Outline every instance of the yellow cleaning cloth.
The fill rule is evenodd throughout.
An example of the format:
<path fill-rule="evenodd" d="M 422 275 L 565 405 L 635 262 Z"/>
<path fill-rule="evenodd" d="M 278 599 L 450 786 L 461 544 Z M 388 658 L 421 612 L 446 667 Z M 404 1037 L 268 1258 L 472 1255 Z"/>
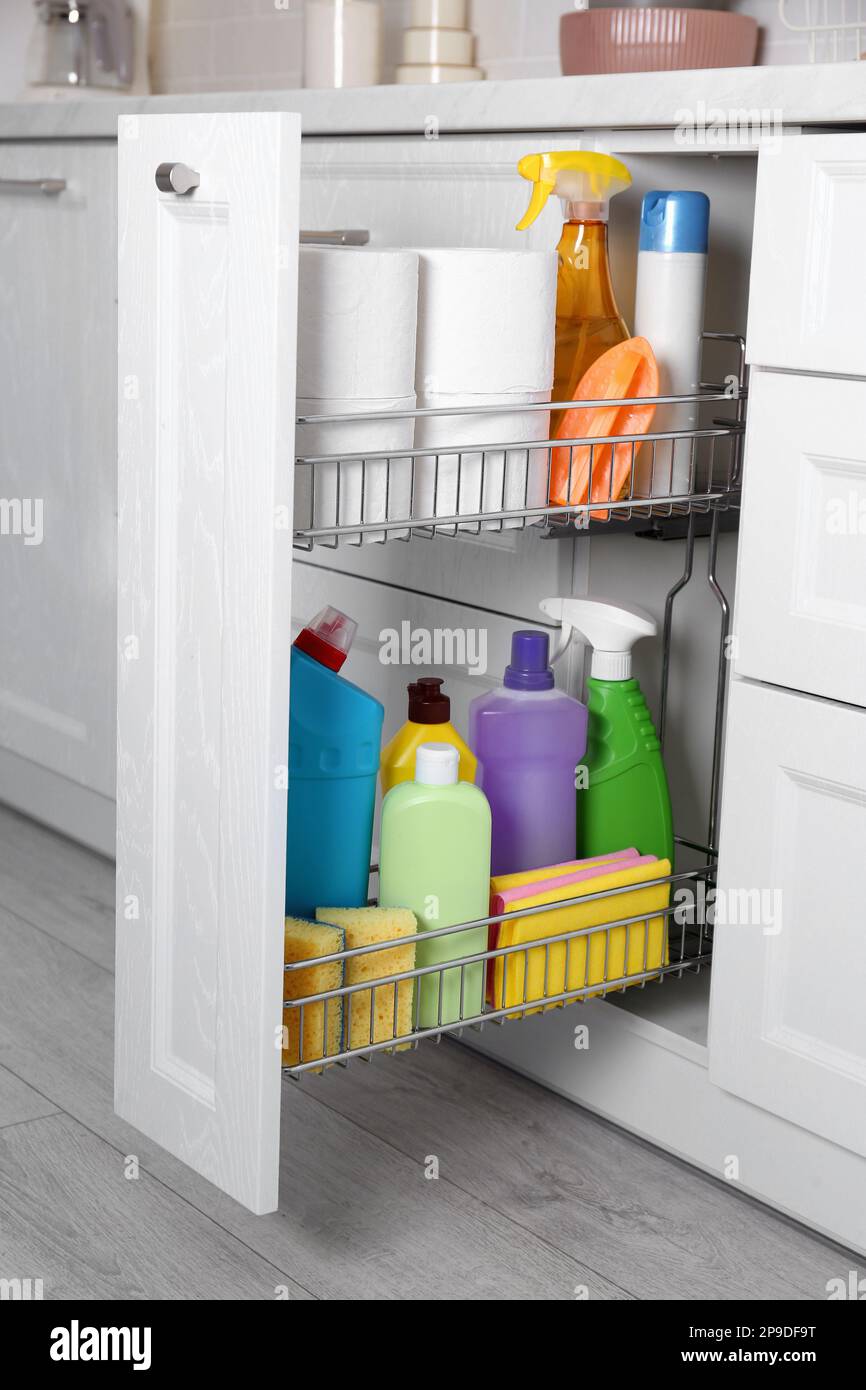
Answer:
<path fill-rule="evenodd" d="M 528 884 L 562 876 L 588 868 L 622 860 L 626 862 L 637 857 L 637 850 L 629 849 L 606 854 L 595 858 L 571 861 L 562 864 L 541 867 L 530 870 L 500 875 L 491 879 L 491 896 Z M 572 893 L 567 896 L 576 896 Z"/>
<path fill-rule="evenodd" d="M 345 996 L 347 1049 L 359 1048 L 409 1034 L 412 1030 L 413 979 L 409 979 L 396 986 L 392 984 L 369 990 L 361 990 Z M 389 943 L 417 933 L 417 922 L 413 912 L 403 908 L 325 908 L 317 908 L 317 921 L 333 923 L 345 932 L 347 950 L 382 942 Z M 415 967 L 415 942 L 346 959 L 345 985 L 356 984 L 411 970 Z M 395 1015 L 395 987 L 397 995 Z"/>
<path fill-rule="evenodd" d="M 285 963 L 290 964 L 305 960 L 311 960 L 311 967 L 284 973 L 284 1000 L 297 999 L 341 987 L 343 983 L 343 962 L 337 961 L 319 965 L 314 964 L 316 958 L 344 950 L 344 934 L 339 928 L 299 919 L 287 918 L 285 922 Z M 284 1066 L 294 1066 L 338 1054 L 342 1047 L 342 996 L 334 999 L 284 1009 L 283 1016 L 284 1031 L 282 1061 Z M 303 1055 L 301 1059 L 301 1033 L 303 1033 Z"/>
<path fill-rule="evenodd" d="M 503 1009 L 655 969 L 668 961 L 666 917 L 655 916 L 647 922 L 601 930 L 566 941 L 495 958 L 492 1006 Z M 635 884 L 634 891 L 502 922 L 497 943 L 499 947 L 516 945 L 565 932 L 596 926 L 603 928 L 606 922 L 661 911 L 669 906 L 670 885 L 666 883 L 645 889 L 638 885 L 672 873 L 669 860 L 611 871 L 583 883 L 534 895 L 529 884 L 526 898 L 508 903 L 508 911 L 554 903 L 565 898 L 605 892 Z M 542 1012 L 542 1006 L 526 1012 Z"/>

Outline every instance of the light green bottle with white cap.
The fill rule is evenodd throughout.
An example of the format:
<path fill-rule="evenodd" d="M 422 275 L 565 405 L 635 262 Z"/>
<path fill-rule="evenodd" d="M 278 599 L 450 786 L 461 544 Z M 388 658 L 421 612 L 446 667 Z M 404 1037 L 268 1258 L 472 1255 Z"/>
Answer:
<path fill-rule="evenodd" d="M 421 932 L 486 918 L 489 908 L 491 832 L 491 811 L 484 793 L 472 783 L 458 781 L 459 754 L 452 744 L 426 743 L 417 749 L 414 780 L 393 786 L 383 801 L 380 856 L 380 906 L 411 908 Z M 425 1029 L 479 1015 L 483 1007 L 485 964 L 479 963 L 418 977 L 415 1002 L 417 1027 Z M 487 950 L 487 927 L 418 942 L 416 961 L 418 967 L 432 966 Z"/>

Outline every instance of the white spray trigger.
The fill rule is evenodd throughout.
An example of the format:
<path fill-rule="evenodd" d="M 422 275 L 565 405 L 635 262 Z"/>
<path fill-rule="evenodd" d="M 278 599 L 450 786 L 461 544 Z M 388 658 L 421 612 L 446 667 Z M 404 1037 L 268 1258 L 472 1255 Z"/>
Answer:
<path fill-rule="evenodd" d="M 631 678 L 631 648 L 641 637 L 657 635 L 658 625 L 651 615 L 637 608 L 629 609 L 610 601 L 567 597 L 544 599 L 539 607 L 551 620 L 560 624 L 562 633 L 553 661 L 562 656 L 575 632 L 593 647 L 591 674 L 594 678 L 617 681 Z"/>

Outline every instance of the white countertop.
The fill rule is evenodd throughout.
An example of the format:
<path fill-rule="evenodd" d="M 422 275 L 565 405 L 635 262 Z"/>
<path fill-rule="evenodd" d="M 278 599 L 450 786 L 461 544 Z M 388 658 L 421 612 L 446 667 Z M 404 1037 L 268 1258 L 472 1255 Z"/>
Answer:
<path fill-rule="evenodd" d="M 422 134 L 434 117 L 440 133 L 579 130 L 588 128 L 675 127 L 689 114 L 712 121 L 714 109 L 734 121 L 753 110 L 788 125 L 866 123 L 866 62 L 807 66 L 780 66 L 506 81 L 426 87 L 389 86 L 339 91 L 307 90 L 84 99 L 0 104 L 0 140 L 112 138 L 119 114 L 243 110 L 285 110 L 301 113 L 306 135 Z"/>

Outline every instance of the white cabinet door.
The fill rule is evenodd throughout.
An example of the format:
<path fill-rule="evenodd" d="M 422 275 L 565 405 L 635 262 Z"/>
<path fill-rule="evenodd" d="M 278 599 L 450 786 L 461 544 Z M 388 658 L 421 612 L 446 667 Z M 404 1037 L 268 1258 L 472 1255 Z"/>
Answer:
<path fill-rule="evenodd" d="M 756 371 L 752 374 L 734 629 L 737 674 L 866 706 L 866 382 Z"/>
<path fill-rule="evenodd" d="M 721 1087 L 859 1154 L 866 1154 L 866 925 L 863 908 L 863 870 L 866 841 L 866 712 L 735 679 L 730 694 L 710 1017 L 710 1077 Z"/>
<path fill-rule="evenodd" d="M 276 1208 L 278 1176 L 288 727 L 300 122 L 293 114 L 230 114 L 121 118 L 119 137 L 119 489 L 116 1068 L 116 1106 L 118 1113 L 257 1213 Z M 154 171 L 165 161 L 182 161 L 200 174 L 200 187 L 186 196 L 157 192 Z"/>
<path fill-rule="evenodd" d="M 115 768 L 115 514 L 116 510 L 115 317 L 116 150 L 106 144 L 0 144 L 0 594 L 0 753 L 2 794 L 14 799 L 10 759 L 16 763 L 21 805 L 39 815 L 36 793 L 50 775 L 89 792 L 80 804 L 88 808 L 96 796 L 113 799 Z M 66 190 L 49 195 L 35 191 L 32 182 L 49 176 L 66 180 Z M 82 813 L 65 829 L 86 834 Z M 58 804 L 65 794 L 62 784 L 55 793 Z"/>
<path fill-rule="evenodd" d="M 830 134 L 793 137 L 769 141 L 760 150 L 747 345 L 749 361 L 758 365 L 866 376 L 866 256 L 866 134 Z"/>

